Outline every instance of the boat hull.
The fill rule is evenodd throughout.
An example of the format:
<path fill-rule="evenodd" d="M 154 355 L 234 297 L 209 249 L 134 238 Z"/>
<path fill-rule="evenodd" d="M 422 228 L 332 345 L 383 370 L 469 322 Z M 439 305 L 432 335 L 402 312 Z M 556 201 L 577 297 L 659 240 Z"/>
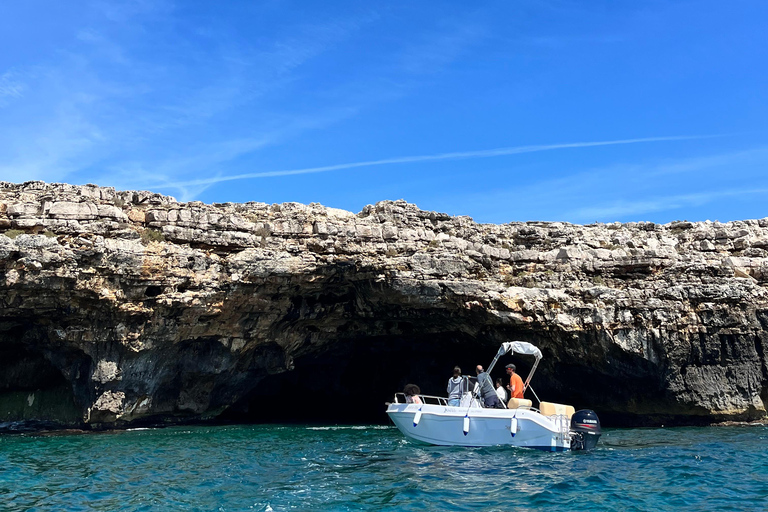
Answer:
<path fill-rule="evenodd" d="M 527 409 L 492 409 L 452 407 L 448 406 L 394 403 L 389 405 L 387 412 L 392 421 L 405 436 L 412 440 L 435 445 L 452 446 L 487 446 L 508 445 L 550 451 L 561 451 L 570 450 L 569 419 L 564 416 L 544 416 L 535 411 Z"/>

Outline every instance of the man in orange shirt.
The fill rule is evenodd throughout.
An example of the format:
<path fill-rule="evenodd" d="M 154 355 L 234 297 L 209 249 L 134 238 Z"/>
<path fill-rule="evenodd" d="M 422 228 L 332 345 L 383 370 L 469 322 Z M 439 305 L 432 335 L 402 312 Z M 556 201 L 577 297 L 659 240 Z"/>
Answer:
<path fill-rule="evenodd" d="M 510 392 L 511 398 L 518 398 L 522 399 L 524 395 L 524 385 L 522 380 L 520 376 L 515 372 L 516 368 L 515 364 L 507 364 L 506 367 L 507 374 L 510 376 L 510 384 L 506 387 Z"/>

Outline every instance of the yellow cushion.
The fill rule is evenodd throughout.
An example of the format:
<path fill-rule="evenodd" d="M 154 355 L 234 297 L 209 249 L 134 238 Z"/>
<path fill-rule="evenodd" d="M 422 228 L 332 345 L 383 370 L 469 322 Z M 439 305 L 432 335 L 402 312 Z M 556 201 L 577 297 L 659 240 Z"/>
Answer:
<path fill-rule="evenodd" d="M 531 407 L 532 403 L 530 399 L 523 399 L 511 398 L 508 403 L 508 409 L 515 409 L 521 407 Z"/>
<path fill-rule="evenodd" d="M 546 416 L 557 415 L 564 415 L 569 418 L 573 415 L 575 411 L 574 407 L 569 405 L 559 404 L 547 402 L 540 402 L 540 408 L 541 414 Z"/>

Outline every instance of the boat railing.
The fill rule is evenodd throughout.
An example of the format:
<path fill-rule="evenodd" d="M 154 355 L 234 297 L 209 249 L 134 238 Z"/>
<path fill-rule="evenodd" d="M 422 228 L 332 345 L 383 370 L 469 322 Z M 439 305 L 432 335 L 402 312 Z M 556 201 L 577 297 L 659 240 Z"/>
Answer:
<path fill-rule="evenodd" d="M 570 419 L 567 415 L 561 414 L 557 414 L 549 417 L 555 421 L 560 435 L 564 439 L 569 435 L 570 429 Z"/>
<path fill-rule="evenodd" d="M 432 396 L 419 394 L 418 396 L 422 404 L 439 405 L 448 406 L 448 399 L 443 397 Z M 401 392 L 395 394 L 395 399 L 394 403 L 409 403 L 406 398 L 406 395 Z"/>

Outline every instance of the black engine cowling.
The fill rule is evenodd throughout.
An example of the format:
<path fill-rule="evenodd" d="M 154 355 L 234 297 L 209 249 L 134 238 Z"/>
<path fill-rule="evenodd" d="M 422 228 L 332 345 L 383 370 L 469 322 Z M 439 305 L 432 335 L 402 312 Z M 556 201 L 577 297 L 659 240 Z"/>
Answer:
<path fill-rule="evenodd" d="M 571 419 L 571 425 L 570 429 L 571 439 L 571 450 L 591 450 L 596 446 L 601 434 L 601 428 L 599 420 L 595 412 L 591 410 L 579 410 L 574 413 Z"/>

